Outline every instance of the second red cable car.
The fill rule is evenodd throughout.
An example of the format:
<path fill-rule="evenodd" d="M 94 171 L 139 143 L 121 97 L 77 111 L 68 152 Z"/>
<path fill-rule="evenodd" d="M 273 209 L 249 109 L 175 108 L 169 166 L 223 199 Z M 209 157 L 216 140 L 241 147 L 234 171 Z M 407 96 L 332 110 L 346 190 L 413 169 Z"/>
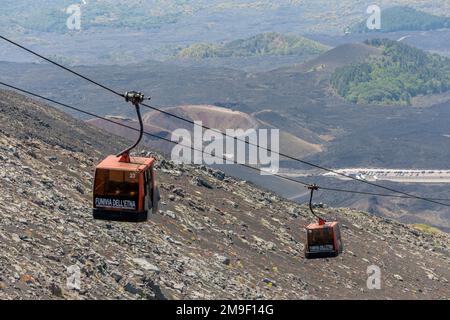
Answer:
<path fill-rule="evenodd" d="M 310 210 L 313 215 L 318 218 L 318 222 L 316 223 L 309 224 L 306 228 L 305 256 L 307 259 L 316 258 L 337 257 L 343 250 L 343 244 L 341 239 L 340 226 L 338 221 L 328 222 L 320 217 L 314 212 L 312 202 L 313 192 L 318 189 L 318 185 L 312 185 L 307 188 L 311 190 L 309 205 Z"/>

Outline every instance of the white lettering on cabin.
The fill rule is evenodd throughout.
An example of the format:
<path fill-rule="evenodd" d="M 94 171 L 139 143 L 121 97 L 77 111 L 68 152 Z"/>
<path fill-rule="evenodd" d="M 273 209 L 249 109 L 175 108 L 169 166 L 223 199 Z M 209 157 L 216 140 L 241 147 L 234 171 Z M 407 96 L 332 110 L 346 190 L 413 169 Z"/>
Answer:
<path fill-rule="evenodd" d="M 95 201 L 96 207 L 110 208 L 125 209 L 130 209 L 132 210 L 136 209 L 136 201 L 130 200 L 113 199 L 107 198 L 95 198 Z"/>

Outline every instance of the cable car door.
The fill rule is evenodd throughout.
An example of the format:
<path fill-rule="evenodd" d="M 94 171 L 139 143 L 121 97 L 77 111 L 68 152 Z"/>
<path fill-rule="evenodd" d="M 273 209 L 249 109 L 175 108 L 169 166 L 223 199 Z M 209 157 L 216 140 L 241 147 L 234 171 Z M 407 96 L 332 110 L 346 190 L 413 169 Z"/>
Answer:
<path fill-rule="evenodd" d="M 153 214 L 157 214 L 158 210 L 160 197 L 159 193 L 159 189 L 156 185 L 155 176 L 153 168 L 149 168 L 149 169 L 145 171 L 145 210 L 149 211 L 151 209 Z"/>
<path fill-rule="evenodd" d="M 151 191 L 152 199 L 152 212 L 153 214 L 157 214 L 159 209 L 160 194 L 159 189 L 156 182 L 156 177 L 154 169 L 153 170 L 153 166 L 150 170 L 152 187 L 152 193 Z"/>

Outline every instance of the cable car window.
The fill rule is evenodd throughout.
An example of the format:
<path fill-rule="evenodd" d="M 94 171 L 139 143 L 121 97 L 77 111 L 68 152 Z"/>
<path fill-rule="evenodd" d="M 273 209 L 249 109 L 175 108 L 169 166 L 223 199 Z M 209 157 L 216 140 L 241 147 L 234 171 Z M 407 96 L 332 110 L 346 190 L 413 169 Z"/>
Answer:
<path fill-rule="evenodd" d="M 311 246 L 333 245 L 334 242 L 332 228 L 322 228 L 318 229 L 308 230 L 308 244 Z"/>
<path fill-rule="evenodd" d="M 97 172 L 95 187 L 95 194 L 99 196 L 126 197 L 134 197 L 138 196 L 139 188 L 139 183 L 138 174 L 134 172 L 113 170 L 99 169 Z"/>

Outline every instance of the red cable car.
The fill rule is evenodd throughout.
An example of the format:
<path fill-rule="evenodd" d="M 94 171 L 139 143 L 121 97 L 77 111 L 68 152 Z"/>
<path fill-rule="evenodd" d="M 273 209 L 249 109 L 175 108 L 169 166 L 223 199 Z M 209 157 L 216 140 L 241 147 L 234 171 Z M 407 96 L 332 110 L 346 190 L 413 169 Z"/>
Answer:
<path fill-rule="evenodd" d="M 343 250 L 343 246 L 341 238 L 339 221 L 327 222 L 313 211 L 312 200 L 314 190 L 318 190 L 318 185 L 307 186 L 311 191 L 309 206 L 310 210 L 314 216 L 318 218 L 318 222 L 310 224 L 306 227 L 305 257 L 308 259 L 316 258 L 337 257 Z"/>
<path fill-rule="evenodd" d="M 129 152 L 138 145 L 143 135 L 143 124 L 139 108 L 139 104 L 144 100 L 144 96 L 140 93 L 136 92 L 127 92 L 125 95 L 126 101 L 130 101 L 135 105 L 140 125 L 140 134 L 138 140 L 130 147 L 116 155 L 110 155 L 105 159 L 96 167 L 93 192 L 93 215 L 94 219 L 118 221 L 139 222 L 146 221 L 149 217 L 149 212 L 157 213 L 159 200 L 159 190 L 156 183 L 156 179 L 154 169 L 155 158 L 130 157 Z"/>

